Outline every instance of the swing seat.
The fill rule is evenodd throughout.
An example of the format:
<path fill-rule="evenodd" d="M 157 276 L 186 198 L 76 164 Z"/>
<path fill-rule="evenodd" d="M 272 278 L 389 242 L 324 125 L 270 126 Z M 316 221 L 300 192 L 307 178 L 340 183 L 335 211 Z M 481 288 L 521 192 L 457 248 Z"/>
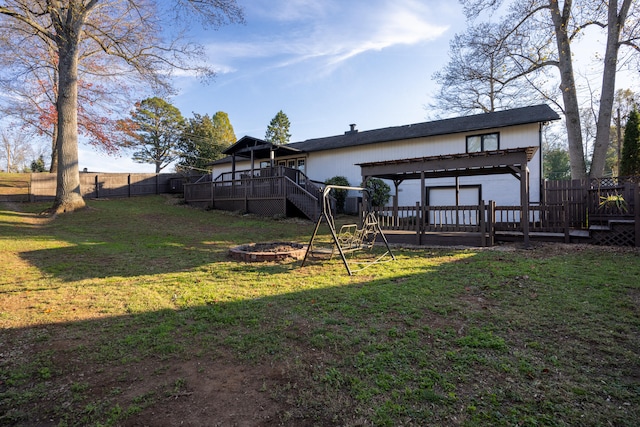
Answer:
<path fill-rule="evenodd" d="M 339 252 L 349 275 L 352 275 L 353 271 L 350 266 L 350 262 L 345 255 L 345 252 L 351 253 L 366 248 L 372 248 L 378 236 L 381 236 L 382 240 L 386 246 L 387 252 L 374 260 L 366 263 L 367 264 L 356 261 L 351 261 L 362 266 L 356 271 L 360 271 L 370 266 L 380 262 L 388 253 L 394 261 L 395 258 L 386 238 L 380 227 L 374 212 L 368 212 L 363 223 L 363 227 L 360 230 L 356 224 L 351 224 L 343 225 L 337 234 L 335 224 L 331 209 L 331 204 L 330 191 L 334 189 L 353 190 L 367 192 L 367 188 L 332 185 L 327 185 L 323 191 L 322 214 L 319 216 L 301 266 L 304 266 L 309 254 L 330 254 L 330 260 L 336 252 Z M 331 248 L 323 247 L 316 247 L 314 244 L 319 228 L 323 220 L 326 221 L 331 233 L 332 239 L 332 244 Z"/>
<path fill-rule="evenodd" d="M 361 245 L 360 238 L 360 229 L 359 231 L 356 224 L 346 224 L 341 227 L 339 232 L 337 236 L 339 244 L 344 251 L 354 250 L 359 249 Z"/>
<path fill-rule="evenodd" d="M 365 220 L 363 228 L 359 229 L 357 228 L 357 224 L 347 224 L 342 226 L 337 236 L 338 242 L 343 250 L 344 251 L 353 251 L 372 247 L 378 235 L 377 220 L 374 215 L 369 214 Z"/>

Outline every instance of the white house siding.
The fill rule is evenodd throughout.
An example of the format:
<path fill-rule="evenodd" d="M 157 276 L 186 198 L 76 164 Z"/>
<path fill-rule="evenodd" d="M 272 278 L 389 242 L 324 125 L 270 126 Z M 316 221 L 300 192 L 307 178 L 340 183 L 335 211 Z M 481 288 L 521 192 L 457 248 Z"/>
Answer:
<path fill-rule="evenodd" d="M 438 155 L 464 153 L 466 149 L 466 136 L 498 132 L 500 136 L 500 149 L 539 146 L 539 125 L 534 123 L 529 125 L 491 129 L 486 131 L 465 133 L 383 143 L 310 153 L 307 163 L 307 174 L 311 179 L 322 181 L 335 176 L 345 176 L 352 185 L 360 185 L 362 177 L 358 163 L 433 156 Z M 512 175 L 464 176 L 459 180 L 460 186 L 481 185 L 482 200 L 494 200 L 501 205 L 520 205 L 520 181 Z M 398 201 L 400 206 L 410 206 L 421 200 L 419 180 L 402 182 L 399 188 Z M 529 164 L 530 174 L 530 202 L 540 202 L 540 149 Z M 427 180 L 427 187 L 455 186 L 455 178 Z M 394 192 L 393 182 L 387 182 Z"/>
<path fill-rule="evenodd" d="M 467 136 L 497 132 L 500 136 L 500 149 L 515 148 L 534 146 L 539 147 L 539 123 L 491 129 L 481 131 L 420 138 L 313 152 L 307 154 L 306 165 L 306 174 L 310 179 L 323 182 L 338 175 L 346 177 L 351 185 L 359 186 L 362 179 L 359 163 L 465 153 Z M 511 174 L 499 175 L 460 177 L 459 186 L 481 185 L 481 198 L 485 201 L 494 200 L 500 205 L 520 205 L 520 181 Z M 419 180 L 407 180 L 399 186 L 398 202 L 400 206 L 412 206 L 421 200 Z M 530 174 L 530 202 L 540 202 L 541 154 L 539 149 L 529 164 Z M 455 185 L 455 178 L 427 179 L 426 186 L 430 188 L 451 187 Z M 221 173 L 231 171 L 231 163 L 223 165 L 215 165 L 213 172 L 214 179 Z M 236 170 L 247 170 L 251 168 L 250 161 L 237 161 Z M 394 188 L 393 182 L 388 182 L 393 194 Z M 257 169 L 261 159 L 256 159 L 255 164 Z M 461 199 L 460 203 L 465 205 L 466 201 Z M 443 197 L 440 190 L 438 198 Z M 279 157 L 276 161 L 284 160 Z"/>

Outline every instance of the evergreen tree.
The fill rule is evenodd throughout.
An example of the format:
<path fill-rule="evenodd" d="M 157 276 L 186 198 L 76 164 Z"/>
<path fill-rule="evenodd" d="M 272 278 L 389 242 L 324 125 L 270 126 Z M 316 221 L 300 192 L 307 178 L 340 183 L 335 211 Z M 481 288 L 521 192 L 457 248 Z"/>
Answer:
<path fill-rule="evenodd" d="M 187 120 L 185 129 L 181 137 L 179 146 L 181 159 L 179 163 L 179 167 L 190 170 L 201 171 L 199 172 L 211 170 L 211 163 L 223 156 L 222 152 L 236 141 L 234 130 L 229 120 L 227 113 L 219 111 L 211 117 L 194 113 L 194 117 Z"/>
<path fill-rule="evenodd" d="M 543 178 L 550 180 L 567 180 L 571 179 L 569 154 L 567 150 L 561 147 L 555 147 L 544 153 L 543 166 Z"/>
<path fill-rule="evenodd" d="M 271 121 L 267 129 L 265 136 L 265 140 L 274 144 L 278 144 L 280 145 L 289 143 L 289 140 L 291 136 L 289 132 L 290 122 L 286 114 L 282 110 L 281 109 Z"/>
<path fill-rule="evenodd" d="M 625 176 L 640 175 L 640 115 L 635 107 L 629 114 L 624 134 L 620 170 L 620 175 Z"/>
<path fill-rule="evenodd" d="M 45 164 L 44 160 L 43 155 L 40 155 L 37 160 L 33 160 L 31 163 L 31 172 L 45 172 Z"/>
<path fill-rule="evenodd" d="M 128 138 L 127 145 L 134 150 L 132 159 L 139 163 L 150 163 L 155 165 L 155 172 L 158 173 L 177 158 L 176 150 L 184 128 L 184 119 L 179 109 L 161 98 L 155 97 L 143 100 L 136 105 L 136 110 L 131 113 L 131 119 L 123 122 L 122 126 Z"/>

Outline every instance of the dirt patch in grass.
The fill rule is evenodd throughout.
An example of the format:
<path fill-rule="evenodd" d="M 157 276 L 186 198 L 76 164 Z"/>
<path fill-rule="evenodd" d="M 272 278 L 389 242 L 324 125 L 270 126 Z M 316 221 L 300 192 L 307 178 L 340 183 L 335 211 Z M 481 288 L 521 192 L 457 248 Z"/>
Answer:
<path fill-rule="evenodd" d="M 121 424 L 125 426 L 165 426 L 170 425 L 201 426 L 204 420 L 210 420 L 210 425 L 259 426 L 278 426 L 281 418 L 286 411 L 287 406 L 271 398 L 270 391 L 285 382 L 282 371 L 269 366 L 240 365 L 219 359 L 214 361 L 182 361 L 168 365 L 158 362 L 155 367 L 146 362 L 136 374 L 142 378 L 128 386 L 124 396 L 127 400 L 152 393 L 155 399 L 155 404 L 130 417 Z M 105 390 L 111 389 L 113 380 L 106 376 Z M 163 372 L 150 382 L 148 378 L 153 375 L 154 370 Z"/>
<path fill-rule="evenodd" d="M 98 348 L 101 344 L 84 336 L 66 336 L 64 328 L 48 327 L 4 334 L 0 351 L 0 365 L 6 368 L 23 363 L 37 355 L 32 367 L 37 384 L 24 384 L 31 391 L 44 387 L 50 391 L 35 403 L 19 408 L 5 407 L 6 412 L 0 420 L 2 425 L 35 425 L 42 426 L 67 425 L 101 425 L 98 420 L 109 420 L 107 425 L 160 427 L 167 426 L 275 426 L 292 417 L 292 404 L 275 399 L 276 390 L 288 389 L 291 381 L 283 368 L 269 363 L 257 364 L 239 362 L 225 350 L 215 351 L 215 357 L 173 357 L 151 356 L 139 360 L 133 355 L 132 360 L 125 363 L 98 362 L 86 352 L 86 348 Z M 0 395 L 7 399 L 8 383 L 0 382 Z M 32 345 L 41 339 L 44 343 Z"/>

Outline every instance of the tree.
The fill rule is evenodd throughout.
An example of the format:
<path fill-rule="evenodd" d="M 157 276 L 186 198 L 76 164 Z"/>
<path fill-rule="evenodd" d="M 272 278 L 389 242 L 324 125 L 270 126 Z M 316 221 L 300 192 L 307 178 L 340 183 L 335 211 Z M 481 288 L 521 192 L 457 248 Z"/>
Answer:
<path fill-rule="evenodd" d="M 606 13 L 606 16 L 598 16 L 603 20 L 597 20 L 595 24 L 607 29 L 607 38 L 604 57 L 604 65 L 596 137 L 590 173 L 590 177 L 601 177 L 604 169 L 610 138 L 610 130 L 615 94 L 615 83 L 620 49 L 624 44 L 638 50 L 639 46 L 636 42 L 640 36 L 638 26 L 639 12 L 636 0 L 622 0 L 619 4 L 618 0 L 609 0 L 607 8 L 603 1 L 602 7 Z M 631 10 L 633 4 L 635 10 Z"/>
<path fill-rule="evenodd" d="M 267 129 L 265 136 L 265 140 L 274 144 L 285 144 L 289 143 L 290 136 L 289 130 L 290 126 L 290 122 L 286 114 L 281 110 L 280 110 L 271 121 Z"/>
<path fill-rule="evenodd" d="M 3 162 L 7 172 L 19 172 L 26 167 L 27 158 L 32 154 L 32 148 L 29 141 L 29 135 L 26 134 L 17 130 L 2 129 L 0 132 L 0 141 L 1 145 L 0 158 L 4 160 Z"/>
<path fill-rule="evenodd" d="M 570 171 L 569 155 L 566 149 L 559 147 L 555 147 L 545 152 L 543 164 L 543 178 L 550 180 L 567 180 L 571 178 Z"/>
<path fill-rule="evenodd" d="M 385 183 L 382 179 L 376 178 L 372 178 L 367 180 L 365 188 L 369 189 L 369 193 L 371 198 L 370 202 L 372 206 L 385 206 L 388 202 L 391 196 L 390 195 L 391 190 L 389 185 Z"/>
<path fill-rule="evenodd" d="M 210 164 L 223 156 L 222 151 L 237 141 L 232 125 L 229 120 L 227 113 L 218 110 L 211 118 L 205 114 L 204 116 L 194 113 L 194 117 L 187 120 L 185 128 L 181 136 L 179 145 L 180 159 L 178 167 L 186 170 L 209 171 L 211 168 Z"/>
<path fill-rule="evenodd" d="M 38 159 L 32 161 L 30 166 L 31 172 L 45 172 L 46 168 L 43 155 L 39 155 Z"/>
<path fill-rule="evenodd" d="M 625 129 L 624 136 L 620 169 L 620 175 L 625 176 L 640 175 L 640 115 L 636 109 L 635 109 L 630 112 Z"/>
<path fill-rule="evenodd" d="M 178 158 L 177 150 L 185 125 L 184 119 L 178 108 L 158 97 L 154 97 L 143 100 L 136 105 L 136 109 L 132 112 L 130 121 L 121 125 L 128 137 L 127 147 L 134 150 L 132 159 L 136 162 L 155 164 L 155 173 L 160 173 L 164 168 Z"/>
<path fill-rule="evenodd" d="M 629 89 L 620 89 L 616 92 L 613 110 L 614 112 L 613 124 L 611 132 L 611 141 L 608 156 L 609 162 L 613 163 L 611 169 L 615 171 L 615 175 L 619 175 L 621 158 L 624 129 L 628 118 L 632 110 L 638 105 L 640 105 L 640 96 Z M 609 158 L 615 156 L 614 160 Z"/>
<path fill-rule="evenodd" d="M 331 189 L 330 195 L 335 198 L 336 204 L 336 210 L 339 214 L 344 212 L 346 198 L 349 190 L 335 189 Z M 349 182 L 347 178 L 343 176 L 336 176 L 326 180 L 325 184 L 329 185 L 350 186 Z"/>
<path fill-rule="evenodd" d="M 61 212 L 78 209 L 86 205 L 80 193 L 78 157 L 78 102 L 79 62 L 88 60 L 81 52 L 95 52 L 91 60 L 99 62 L 114 59 L 109 65 L 121 65 L 112 69 L 117 73 L 135 73 L 157 87 L 166 87 L 172 69 L 195 70 L 206 76 L 212 74 L 212 70 L 196 61 L 202 55 L 202 50 L 196 45 L 182 40 L 181 35 L 192 22 L 191 17 L 199 18 L 205 25 L 218 26 L 228 22 L 242 22 L 242 11 L 233 0 L 176 0 L 172 2 L 134 0 L 68 0 L 64 1 L 24 0 L 5 0 L 0 5 L 0 25 L 13 25 L 20 30 L 11 36 L 19 38 L 27 34 L 41 40 L 55 49 L 58 65 L 56 104 L 57 124 L 56 148 L 58 152 L 58 164 L 56 196 L 52 210 Z M 166 22 L 172 26 L 165 31 L 162 24 Z"/>
<path fill-rule="evenodd" d="M 573 66 L 572 46 L 581 36 L 587 27 L 596 26 L 606 30 L 607 40 L 605 51 L 601 56 L 603 69 L 595 140 L 590 176 L 600 176 L 603 170 L 609 138 L 611 112 L 616 69 L 621 47 L 626 46 L 638 50 L 636 41 L 640 31 L 638 24 L 639 7 L 637 2 L 629 0 L 603 2 L 599 0 L 564 1 L 552 0 L 513 1 L 495 0 L 460 0 L 464 6 L 465 12 L 470 19 L 483 15 L 485 9 L 495 12 L 502 9 L 503 4 L 508 3 L 508 11 L 501 21 L 501 36 L 494 49 L 503 51 L 503 57 L 509 58 L 508 71 L 510 76 L 519 76 L 533 85 L 532 90 L 539 91 L 539 87 L 544 87 L 544 82 L 536 78 L 543 69 L 551 68 L 558 72 L 562 100 L 556 103 L 564 113 L 571 167 L 572 178 L 586 178 L 586 166 L 581 125 L 580 106 Z"/>
<path fill-rule="evenodd" d="M 22 128 L 34 130 L 42 136 L 48 137 L 51 145 L 51 172 L 56 174 L 58 152 L 56 147 L 57 127 L 56 102 L 57 96 L 58 56 L 52 41 L 39 38 L 18 21 L 15 22 L 5 22 L 0 31 L 3 48 L 0 52 L 1 75 L 0 86 L 5 102 L 0 103 L 0 109 L 5 115 L 13 118 Z M 116 67 L 91 60 L 96 51 L 85 51 L 80 52 L 78 75 L 78 96 L 79 102 L 78 117 L 79 133 L 86 137 L 88 142 L 110 154 L 116 152 L 118 148 L 115 132 L 116 120 L 110 117 L 116 111 L 126 111 L 126 106 L 131 105 L 128 87 L 124 85 L 122 80 L 115 82 Z M 24 37 L 10 37 L 16 33 L 23 33 Z"/>
<path fill-rule="evenodd" d="M 529 85 L 521 79 L 523 73 L 518 69 L 513 69 L 517 65 L 510 58 L 507 50 L 502 45 L 508 41 L 504 34 L 505 26 L 491 23 L 482 23 L 469 26 L 463 33 L 455 35 L 450 43 L 449 60 L 443 69 L 433 74 L 433 80 L 440 86 L 434 100 L 429 106 L 433 111 L 443 112 L 447 115 L 465 115 L 475 113 L 482 113 L 530 105 L 542 98 L 531 91 Z"/>

